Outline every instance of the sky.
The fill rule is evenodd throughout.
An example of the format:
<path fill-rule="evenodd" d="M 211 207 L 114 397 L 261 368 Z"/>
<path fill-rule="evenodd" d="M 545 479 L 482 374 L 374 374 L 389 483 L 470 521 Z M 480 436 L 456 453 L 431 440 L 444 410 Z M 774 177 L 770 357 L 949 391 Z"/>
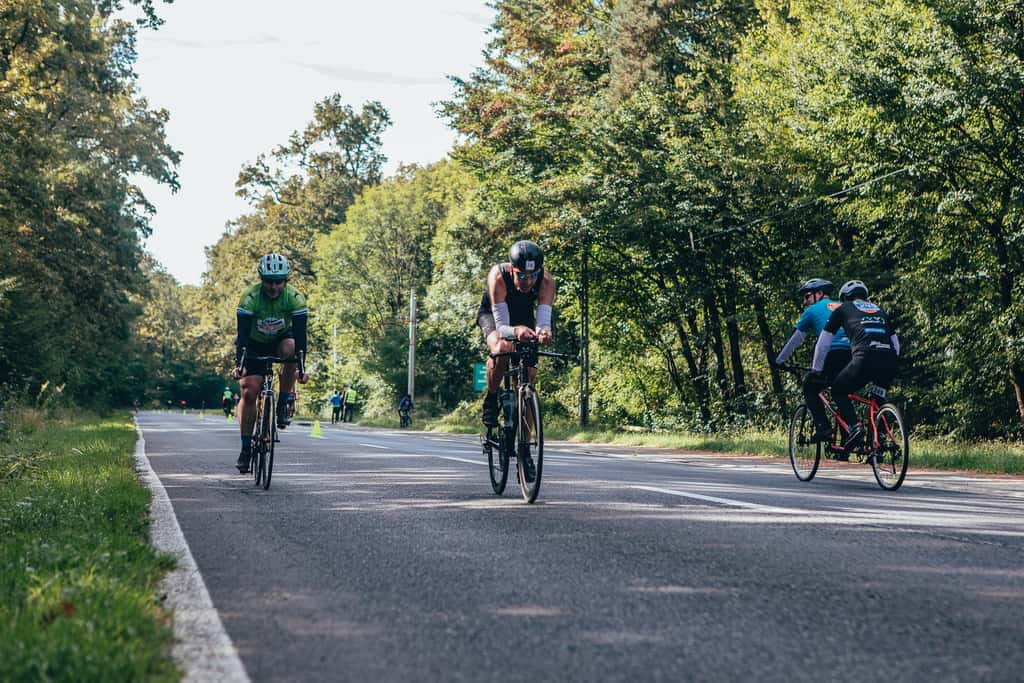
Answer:
<path fill-rule="evenodd" d="M 140 30 L 136 68 L 139 89 L 152 107 L 170 111 L 166 132 L 169 143 L 183 155 L 178 171 L 181 188 L 176 194 L 144 178 L 138 182 L 157 210 L 146 247 L 182 284 L 199 284 L 206 265 L 204 248 L 218 241 L 228 222 L 251 209 L 234 191 L 239 168 L 282 143 L 311 119 L 315 102 L 335 93 L 358 111 L 366 101 L 380 100 L 391 114 L 392 126 L 383 136 L 386 176 L 401 163 L 430 163 L 444 158 L 457 137 L 436 115 L 433 103 L 452 97 L 448 75 L 465 77 L 484 62 L 482 56 L 494 11 L 482 0 L 296 0 L 176 0 L 172 5 L 157 5 L 165 24 L 158 30 Z"/>

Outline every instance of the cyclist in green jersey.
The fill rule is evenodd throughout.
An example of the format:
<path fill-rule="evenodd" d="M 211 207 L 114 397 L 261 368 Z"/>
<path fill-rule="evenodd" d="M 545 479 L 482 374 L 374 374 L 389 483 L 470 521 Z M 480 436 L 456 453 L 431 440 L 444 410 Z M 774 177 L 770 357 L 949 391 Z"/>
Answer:
<path fill-rule="evenodd" d="M 280 394 L 277 409 L 278 426 L 283 429 L 290 423 L 289 408 L 294 399 L 292 392 L 296 381 L 306 383 L 310 377 L 304 372 L 303 362 L 307 347 L 307 309 L 304 296 L 287 283 L 290 267 L 285 257 L 275 253 L 264 255 L 257 264 L 261 282 L 243 293 L 237 312 L 236 358 L 232 376 L 240 381 L 241 393 L 239 416 L 242 448 L 236 465 L 241 473 L 248 472 L 251 455 L 251 444 L 256 414 L 256 401 L 262 388 L 264 363 L 252 359 L 258 356 L 274 356 L 299 359 L 298 368 L 296 363 L 282 364 L 279 379 Z M 245 355 L 244 367 L 240 367 L 243 351 Z"/>

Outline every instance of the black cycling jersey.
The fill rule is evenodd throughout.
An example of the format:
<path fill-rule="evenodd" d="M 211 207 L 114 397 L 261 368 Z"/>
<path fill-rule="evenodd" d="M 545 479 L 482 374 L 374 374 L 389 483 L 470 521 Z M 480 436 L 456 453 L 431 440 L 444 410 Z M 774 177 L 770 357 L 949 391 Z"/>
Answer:
<path fill-rule="evenodd" d="M 866 353 L 870 351 L 895 351 L 891 342 L 892 331 L 887 314 L 876 304 L 863 300 L 847 301 L 833 311 L 824 327 L 824 331 L 834 334 L 842 327 L 851 343 L 851 350 L 854 355 Z"/>
<path fill-rule="evenodd" d="M 506 263 L 500 266 L 501 274 L 506 286 L 506 302 L 509 308 L 510 326 L 523 325 L 533 328 L 536 326 L 535 307 L 543 280 L 543 271 L 540 272 L 533 287 L 526 292 L 521 292 L 516 288 L 510 264 Z M 478 322 L 482 328 L 486 325 L 481 324 L 481 317 L 490 317 L 490 329 L 494 329 L 493 324 L 492 306 L 489 295 L 489 291 L 485 290 L 478 311 Z"/>

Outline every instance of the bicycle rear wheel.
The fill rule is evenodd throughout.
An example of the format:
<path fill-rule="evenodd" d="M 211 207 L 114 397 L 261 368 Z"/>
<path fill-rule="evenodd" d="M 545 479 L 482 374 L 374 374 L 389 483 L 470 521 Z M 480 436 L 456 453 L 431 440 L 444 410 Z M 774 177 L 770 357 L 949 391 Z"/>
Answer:
<path fill-rule="evenodd" d="M 883 489 L 896 490 L 902 485 L 907 471 L 909 459 L 909 441 L 907 429 L 900 409 L 895 404 L 884 404 L 876 415 L 875 424 L 878 440 L 878 448 L 871 451 L 870 460 L 876 480 Z"/>
<path fill-rule="evenodd" d="M 527 503 L 533 503 L 539 493 L 543 463 L 543 433 L 542 420 L 538 397 L 530 386 L 524 386 L 520 391 L 520 407 L 515 435 L 516 455 L 518 459 L 518 477 L 523 497 Z M 533 466 L 533 480 L 528 482 L 527 473 L 530 462 Z"/>
<path fill-rule="evenodd" d="M 489 427 L 483 441 L 483 449 L 488 461 L 489 475 L 492 489 L 496 495 L 501 495 L 506 487 L 509 461 L 505 437 L 505 429 L 501 427 Z"/>
<path fill-rule="evenodd" d="M 813 419 L 808 408 L 804 403 L 797 407 L 792 416 L 789 431 L 789 455 L 791 464 L 796 477 L 801 481 L 809 481 L 814 478 L 820 462 L 822 443 L 808 443 L 814 431 Z"/>

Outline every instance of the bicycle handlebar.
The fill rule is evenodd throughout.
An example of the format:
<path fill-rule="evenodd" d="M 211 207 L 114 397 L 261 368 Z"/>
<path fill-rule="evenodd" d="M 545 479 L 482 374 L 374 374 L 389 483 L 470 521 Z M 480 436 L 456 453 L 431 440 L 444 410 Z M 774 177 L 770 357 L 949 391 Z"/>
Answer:
<path fill-rule="evenodd" d="M 304 354 L 287 358 L 272 355 L 270 356 L 257 356 L 247 357 L 247 349 L 243 349 L 237 370 L 243 370 L 245 366 L 246 360 L 263 361 L 270 363 L 298 363 L 300 374 L 305 374 L 304 363 Z"/>
<path fill-rule="evenodd" d="M 566 354 L 554 352 L 543 351 L 538 348 L 538 342 L 534 339 L 522 341 L 514 338 L 507 338 L 506 341 L 513 341 L 516 347 L 513 351 L 497 353 L 489 353 L 488 356 L 493 359 L 504 357 L 517 357 L 535 353 L 539 356 L 555 358 L 562 360 L 569 360 L 573 358 L 570 354 Z"/>

